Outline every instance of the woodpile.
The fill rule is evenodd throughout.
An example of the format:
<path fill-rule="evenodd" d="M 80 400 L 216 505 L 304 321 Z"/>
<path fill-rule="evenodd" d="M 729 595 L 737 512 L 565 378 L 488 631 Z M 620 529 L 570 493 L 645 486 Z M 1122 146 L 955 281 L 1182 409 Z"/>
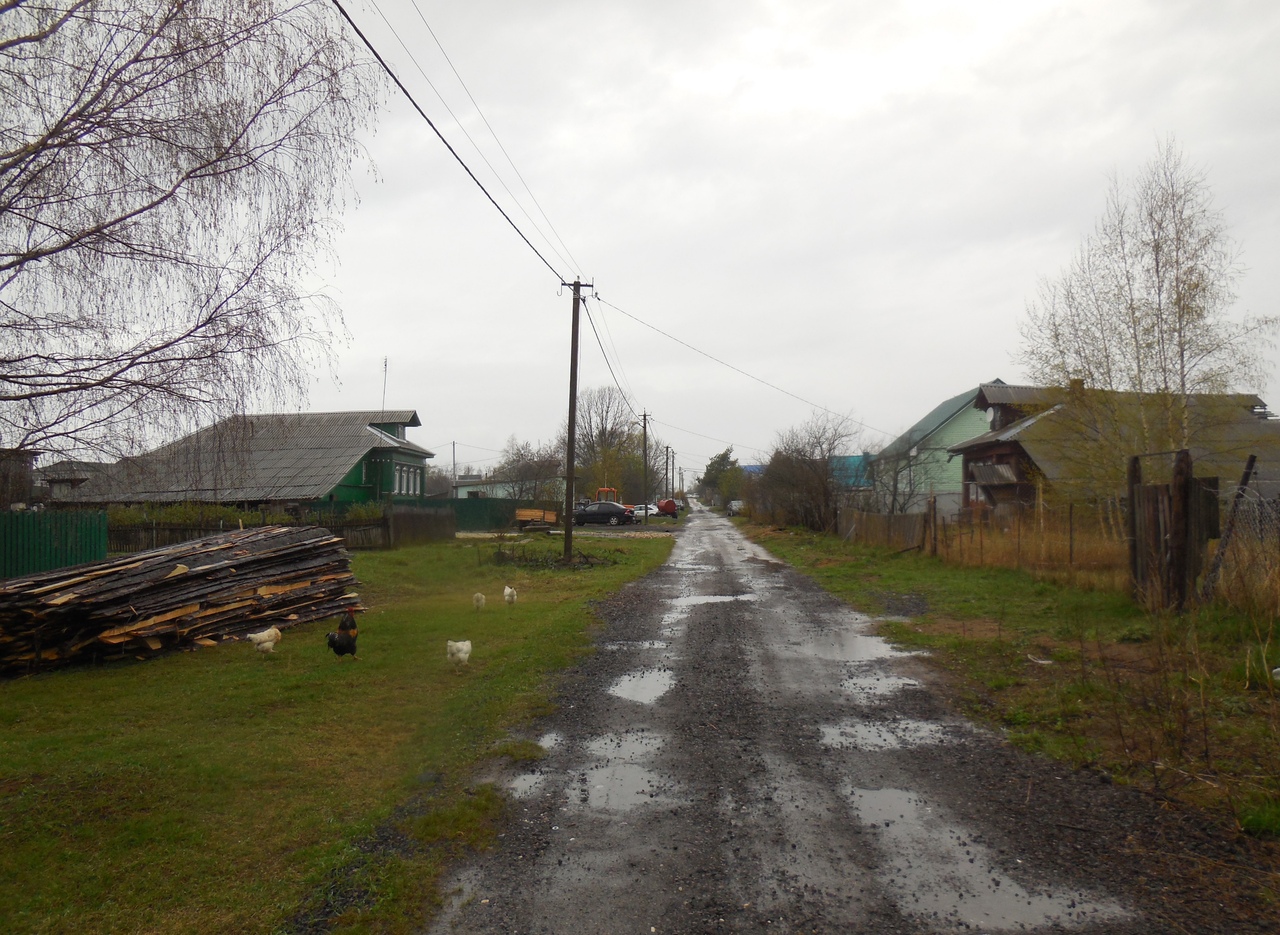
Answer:
<path fill-rule="evenodd" d="M 357 584 L 343 540 L 323 528 L 268 526 L 224 533 L 114 559 L 0 581 L 0 672 L 13 674 L 81 661 L 151 655 L 179 648 L 213 646 L 271 626 L 283 628 L 363 609 L 356 593 L 346 593 Z"/>

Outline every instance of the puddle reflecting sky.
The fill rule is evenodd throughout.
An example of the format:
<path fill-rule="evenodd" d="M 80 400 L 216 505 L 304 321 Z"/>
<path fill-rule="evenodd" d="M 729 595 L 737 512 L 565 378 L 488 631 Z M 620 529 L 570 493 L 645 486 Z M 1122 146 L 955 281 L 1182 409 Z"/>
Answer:
<path fill-rule="evenodd" d="M 608 642 L 601 644 L 602 648 L 606 650 L 645 649 L 649 650 L 658 649 L 665 649 L 669 647 L 669 642 L 658 640 L 649 640 L 647 641 L 620 641 Z"/>
<path fill-rule="evenodd" d="M 618 697 L 644 704 L 654 703 L 674 685 L 675 677 L 671 669 L 659 668 L 648 668 L 621 677 L 609 687 L 608 692 Z"/>
<path fill-rule="evenodd" d="M 947 821 L 936 808 L 918 794 L 895 788 L 875 790 L 851 788 L 844 790 L 861 823 L 872 828 L 880 840 L 885 861 L 878 873 L 904 912 L 924 918 L 948 930 L 1017 931 L 1053 924 L 1068 926 L 1088 924 L 1123 917 L 1127 914 L 1115 904 L 1100 902 L 1077 890 L 1042 895 L 1028 892 L 994 865 L 987 847 L 972 841 L 965 830 Z"/>
<path fill-rule="evenodd" d="M 850 676 L 841 682 L 841 689 L 846 692 L 861 697 L 876 697 L 887 696 L 905 688 L 914 687 L 919 687 L 919 682 L 914 679 L 888 674 Z"/>
<path fill-rule="evenodd" d="M 662 748 L 664 741 L 659 734 L 646 731 L 628 731 L 624 733 L 613 733 L 602 735 L 593 739 L 586 744 L 587 751 L 596 757 L 631 761 L 654 754 Z"/>
<path fill-rule="evenodd" d="M 835 629 L 816 633 L 802 640 L 789 642 L 780 648 L 786 651 L 837 661 L 861 662 L 905 656 L 911 654 L 894 648 L 883 638 L 852 629 Z"/>
<path fill-rule="evenodd" d="M 532 796 L 542 787 L 546 778 L 544 774 L 538 773 L 527 773 L 516 776 L 510 783 L 510 788 L 513 795 L 518 798 L 526 798 Z"/>
<path fill-rule="evenodd" d="M 850 748 L 871 751 L 891 749 L 942 743 L 947 740 L 945 727 L 939 723 L 905 719 L 890 721 L 871 721 L 851 719 L 832 725 L 820 726 L 821 742 L 828 746 L 838 748 Z"/>
<path fill-rule="evenodd" d="M 758 596 L 752 592 L 738 595 L 691 595 L 666 599 L 674 606 L 682 608 L 709 604 L 742 601 L 758 601 Z"/>
<path fill-rule="evenodd" d="M 583 772 L 583 781 L 578 784 L 578 803 L 597 809 L 613 811 L 626 811 L 641 805 L 671 801 L 667 794 L 669 786 L 657 773 L 645 767 L 630 763 L 621 763 L 591 768 Z"/>

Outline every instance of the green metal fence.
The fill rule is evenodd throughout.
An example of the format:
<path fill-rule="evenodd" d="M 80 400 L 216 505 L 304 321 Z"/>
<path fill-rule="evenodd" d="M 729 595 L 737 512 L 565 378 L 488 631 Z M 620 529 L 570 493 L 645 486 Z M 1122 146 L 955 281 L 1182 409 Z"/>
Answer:
<path fill-rule="evenodd" d="M 0 579 L 56 569 L 86 562 L 104 560 L 107 555 L 107 517 L 105 512 L 12 512 L 0 513 Z"/>
<path fill-rule="evenodd" d="M 533 501 L 490 498 L 459 498 L 444 501 L 453 510 L 457 520 L 457 531 L 485 531 L 506 529 L 514 524 L 515 512 L 517 508 L 540 506 Z"/>

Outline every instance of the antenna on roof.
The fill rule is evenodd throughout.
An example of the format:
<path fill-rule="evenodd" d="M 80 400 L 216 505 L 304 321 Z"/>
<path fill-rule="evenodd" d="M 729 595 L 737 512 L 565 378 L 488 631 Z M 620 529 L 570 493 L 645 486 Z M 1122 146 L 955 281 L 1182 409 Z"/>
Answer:
<path fill-rule="evenodd" d="M 384 356 L 383 368 L 384 376 L 382 396 L 381 417 L 382 422 L 385 422 L 385 404 L 388 364 L 388 357 Z"/>

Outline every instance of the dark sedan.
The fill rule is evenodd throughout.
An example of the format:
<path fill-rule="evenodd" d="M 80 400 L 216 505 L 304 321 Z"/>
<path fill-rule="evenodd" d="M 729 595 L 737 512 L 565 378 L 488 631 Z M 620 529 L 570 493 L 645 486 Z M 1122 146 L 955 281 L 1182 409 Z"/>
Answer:
<path fill-rule="evenodd" d="M 589 523 L 616 525 L 631 524 L 634 520 L 633 511 L 621 504 L 609 501 L 591 502 L 585 506 L 574 511 L 574 523 L 579 526 Z"/>

